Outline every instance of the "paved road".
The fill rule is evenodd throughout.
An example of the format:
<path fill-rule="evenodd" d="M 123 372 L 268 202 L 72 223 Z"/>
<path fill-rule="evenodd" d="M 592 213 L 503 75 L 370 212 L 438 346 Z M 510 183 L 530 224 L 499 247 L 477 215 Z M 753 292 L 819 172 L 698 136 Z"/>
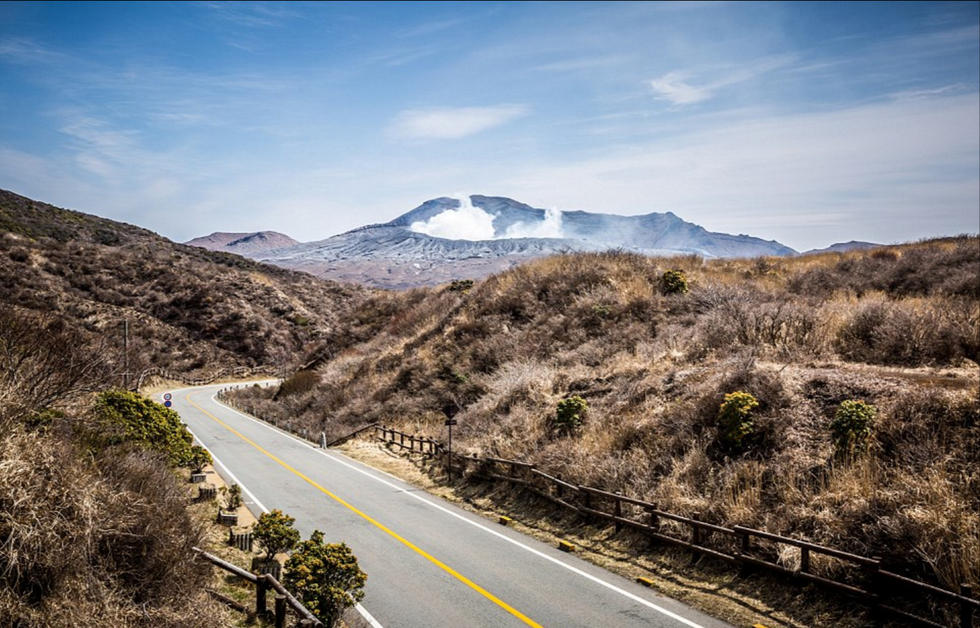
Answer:
<path fill-rule="evenodd" d="M 333 451 L 323 451 L 214 400 L 219 385 L 173 390 L 173 405 L 199 441 L 211 451 L 223 476 L 243 486 L 246 503 L 256 514 L 276 507 L 296 518 L 296 524 L 305 537 L 315 528 L 323 531 L 328 541 L 345 541 L 351 546 L 368 578 L 362 607 L 376 626 L 395 627 L 561 626 L 616 627 L 681 626 L 715 628 L 726 624 L 536 540 L 461 509 L 404 482 Z"/>

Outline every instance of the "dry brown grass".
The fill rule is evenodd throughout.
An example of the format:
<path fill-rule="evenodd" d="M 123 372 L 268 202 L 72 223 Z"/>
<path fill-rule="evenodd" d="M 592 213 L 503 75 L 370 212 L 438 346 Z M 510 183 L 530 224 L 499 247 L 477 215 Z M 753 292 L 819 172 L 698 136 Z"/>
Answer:
<path fill-rule="evenodd" d="M 962 237 L 859 252 L 778 259 L 703 261 L 698 258 L 658 259 L 619 253 L 555 256 L 486 279 L 466 293 L 440 289 L 380 297 L 356 316 L 350 335 L 321 350 L 319 387 L 276 402 L 273 390 L 238 393 L 236 403 L 261 416 L 339 435 L 372 420 L 439 437 L 445 415 L 457 416 L 459 444 L 470 451 L 526 460 L 575 482 L 606 487 L 655 502 L 664 509 L 721 523 L 748 525 L 882 558 L 889 568 L 951 586 L 980 580 L 980 409 L 978 367 L 980 308 L 980 248 L 976 237 Z M 879 407 L 878 425 L 869 451 L 846 462 L 836 455 L 829 427 L 839 403 L 860 398 Z M 716 418 L 723 395 L 736 390 L 751 392 L 761 402 L 753 417 L 754 431 L 744 452 L 734 455 L 719 446 Z M 590 404 L 584 427 L 572 437 L 557 436 L 547 426 L 559 399 L 580 394 Z M 684 270 L 692 289 L 685 295 L 661 295 L 658 278 L 670 268 Z"/>
<path fill-rule="evenodd" d="M 201 525 L 187 514 L 187 494 L 161 460 L 138 453 L 102 456 L 99 467 L 83 460 L 72 445 L 53 437 L 27 433 L 17 426 L 0 439 L 0 624 L 24 626 L 218 626 L 221 615 L 201 589 L 210 568 L 194 558 L 190 548 L 201 539 Z"/>

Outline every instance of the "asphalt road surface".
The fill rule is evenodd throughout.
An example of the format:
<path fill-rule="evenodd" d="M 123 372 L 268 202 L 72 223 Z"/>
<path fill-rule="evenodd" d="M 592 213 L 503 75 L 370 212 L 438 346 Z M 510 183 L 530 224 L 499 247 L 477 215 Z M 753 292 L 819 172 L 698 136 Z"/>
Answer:
<path fill-rule="evenodd" d="M 581 559 L 457 507 L 389 475 L 331 450 L 323 450 L 219 403 L 213 398 L 222 385 L 173 390 L 173 406 L 196 437 L 215 456 L 217 469 L 227 480 L 241 484 L 246 504 L 255 514 L 277 508 L 296 518 L 296 526 L 306 538 L 315 528 L 323 531 L 328 542 L 344 541 L 351 546 L 368 578 L 359 610 L 374 627 L 586 626 L 590 627 L 679 626 L 714 628 L 728 625 Z"/>

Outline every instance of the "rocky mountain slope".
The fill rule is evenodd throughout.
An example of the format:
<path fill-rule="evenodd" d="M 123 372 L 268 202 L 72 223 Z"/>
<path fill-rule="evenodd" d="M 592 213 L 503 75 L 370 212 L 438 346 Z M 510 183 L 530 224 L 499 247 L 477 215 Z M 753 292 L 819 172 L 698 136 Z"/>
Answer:
<path fill-rule="evenodd" d="M 0 189 L 0 303 L 48 315 L 79 333 L 83 340 L 111 354 L 116 362 L 122 362 L 122 320 L 130 321 L 130 370 L 154 366 L 190 371 L 237 365 L 284 365 L 300 358 L 307 344 L 333 331 L 345 316 L 346 308 L 364 297 L 364 291 L 233 255 L 174 243 L 150 231 L 122 223 L 59 208 Z"/>
<path fill-rule="evenodd" d="M 480 278 L 533 259 L 558 253 L 621 250 L 651 255 L 697 255 L 707 258 L 793 255 L 796 251 L 777 242 L 748 236 L 710 232 L 669 212 L 627 216 L 574 211 L 558 212 L 535 208 L 509 198 L 475 195 L 462 199 L 444 197 L 431 200 L 387 223 L 366 226 L 319 241 L 255 253 L 242 249 L 237 252 L 287 268 L 303 270 L 319 276 L 397 290 L 422 285 L 435 285 L 459 278 Z M 465 227 L 472 223 L 480 228 L 476 231 Z"/>
<path fill-rule="evenodd" d="M 211 250 L 222 251 L 252 257 L 257 257 L 261 254 L 271 250 L 290 247 L 300 243 L 285 234 L 273 231 L 259 231 L 261 232 L 243 233 L 216 232 L 207 236 L 199 237 L 184 243 L 189 246 L 195 246 Z"/>

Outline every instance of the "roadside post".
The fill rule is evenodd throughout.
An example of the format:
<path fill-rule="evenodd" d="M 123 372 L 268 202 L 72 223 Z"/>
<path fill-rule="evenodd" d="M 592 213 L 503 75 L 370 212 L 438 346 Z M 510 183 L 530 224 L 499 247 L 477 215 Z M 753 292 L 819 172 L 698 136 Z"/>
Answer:
<path fill-rule="evenodd" d="M 453 418 L 446 418 L 445 424 L 448 429 L 447 468 L 448 481 L 452 482 L 452 427 L 457 424 L 457 420 Z"/>

